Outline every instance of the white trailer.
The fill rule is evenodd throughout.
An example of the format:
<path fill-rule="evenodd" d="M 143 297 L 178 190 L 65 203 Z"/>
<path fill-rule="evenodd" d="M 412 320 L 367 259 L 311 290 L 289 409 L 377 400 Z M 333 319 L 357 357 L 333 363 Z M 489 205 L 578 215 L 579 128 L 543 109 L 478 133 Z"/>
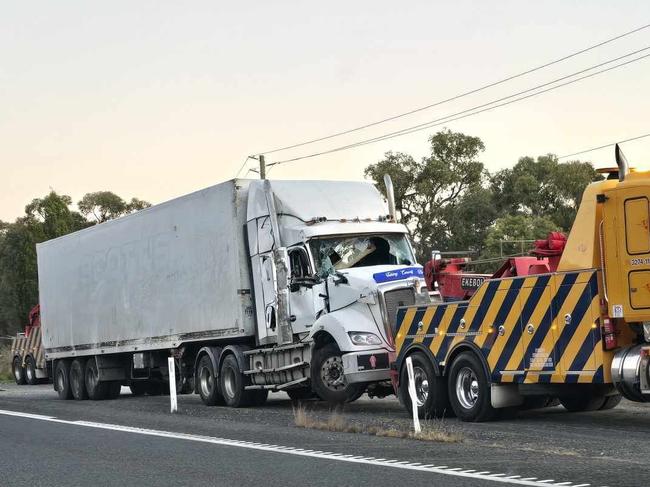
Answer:
<path fill-rule="evenodd" d="M 393 351 L 392 327 L 397 307 L 428 299 L 420 265 L 416 265 L 405 227 L 395 222 L 378 191 L 371 184 L 355 182 L 241 180 L 237 179 L 37 245 L 44 355 L 52 364 L 54 387 L 62 398 L 99 399 L 117 395 L 122 385 L 129 385 L 134 394 L 160 394 L 168 381 L 167 357 L 175 356 L 177 390 L 198 392 L 206 404 L 224 403 L 233 407 L 264 402 L 269 391 L 286 390 L 293 398 L 315 394 L 333 403 L 353 400 L 367 390 L 378 393 L 390 378 L 389 359 Z"/>

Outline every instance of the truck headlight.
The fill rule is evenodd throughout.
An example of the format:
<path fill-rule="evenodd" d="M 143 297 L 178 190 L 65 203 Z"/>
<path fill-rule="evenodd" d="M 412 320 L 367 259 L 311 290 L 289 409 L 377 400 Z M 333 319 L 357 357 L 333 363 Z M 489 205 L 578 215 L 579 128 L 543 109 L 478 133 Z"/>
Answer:
<path fill-rule="evenodd" d="M 349 332 L 350 338 L 353 344 L 358 345 L 381 345 L 382 343 L 381 339 L 376 335 L 372 333 L 362 332 Z"/>

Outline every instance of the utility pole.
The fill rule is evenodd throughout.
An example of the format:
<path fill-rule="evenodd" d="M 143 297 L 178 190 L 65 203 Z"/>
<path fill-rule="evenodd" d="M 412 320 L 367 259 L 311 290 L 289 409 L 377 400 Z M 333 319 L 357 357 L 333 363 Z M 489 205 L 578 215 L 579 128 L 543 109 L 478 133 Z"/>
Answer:
<path fill-rule="evenodd" d="M 260 173 L 260 179 L 266 179 L 266 171 L 265 156 L 263 155 L 259 155 Z"/>

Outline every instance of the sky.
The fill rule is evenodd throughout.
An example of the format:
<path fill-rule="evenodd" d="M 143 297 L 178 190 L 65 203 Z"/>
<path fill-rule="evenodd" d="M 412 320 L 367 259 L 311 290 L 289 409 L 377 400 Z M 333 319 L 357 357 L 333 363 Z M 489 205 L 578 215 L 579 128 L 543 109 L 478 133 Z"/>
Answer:
<path fill-rule="evenodd" d="M 0 220 L 11 221 L 22 214 L 27 203 L 53 189 L 78 201 L 88 191 L 110 190 L 125 198 L 137 197 L 156 203 L 235 177 L 247 156 L 348 129 L 435 102 L 544 63 L 650 22 L 650 2 L 644 1 L 425 1 L 263 1 L 241 2 L 205 1 L 0 1 Z M 648 59 L 503 108 L 445 124 L 449 129 L 480 137 L 487 147 L 480 160 L 492 171 L 514 165 L 520 156 L 552 153 L 563 155 L 650 132 L 650 63 Z M 520 91 L 650 45 L 650 28 L 624 39 L 495 88 L 388 123 L 320 143 L 267 155 L 267 163 L 332 148 L 445 116 Z M 270 179 L 363 179 L 363 168 L 380 160 L 387 150 L 407 152 L 418 159 L 428 154 L 428 137 L 443 126 L 374 144 L 274 167 Z M 632 166 L 650 167 L 650 137 L 622 145 Z M 614 165 L 612 147 L 580 156 L 600 167 Z M 249 159 L 241 175 L 257 163 Z"/>

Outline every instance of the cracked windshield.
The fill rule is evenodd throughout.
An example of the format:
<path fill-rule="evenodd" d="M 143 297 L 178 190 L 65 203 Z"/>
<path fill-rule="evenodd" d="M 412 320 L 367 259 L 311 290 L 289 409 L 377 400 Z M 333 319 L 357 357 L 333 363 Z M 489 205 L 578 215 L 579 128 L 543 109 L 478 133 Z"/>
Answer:
<path fill-rule="evenodd" d="M 363 235 L 312 239 L 310 245 L 315 262 L 317 274 L 323 278 L 338 271 L 354 267 L 362 267 L 378 265 L 411 265 L 415 263 L 415 259 L 404 234 L 386 234 L 384 235 Z"/>

